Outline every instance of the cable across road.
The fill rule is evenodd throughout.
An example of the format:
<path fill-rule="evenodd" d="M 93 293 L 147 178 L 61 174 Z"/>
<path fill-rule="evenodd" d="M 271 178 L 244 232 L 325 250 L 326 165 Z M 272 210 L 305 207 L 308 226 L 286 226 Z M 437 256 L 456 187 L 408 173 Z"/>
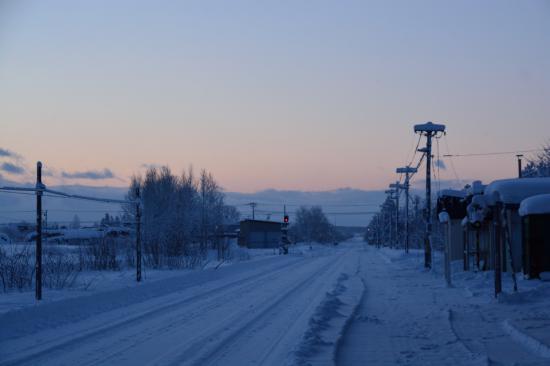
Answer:
<path fill-rule="evenodd" d="M 540 149 L 519 150 L 509 151 L 495 152 L 477 153 L 455 154 L 446 154 L 442 156 L 444 157 L 469 157 L 482 156 L 503 155 L 518 154 L 522 153 L 541 152 L 546 150 L 543 148 L 538 148 Z"/>

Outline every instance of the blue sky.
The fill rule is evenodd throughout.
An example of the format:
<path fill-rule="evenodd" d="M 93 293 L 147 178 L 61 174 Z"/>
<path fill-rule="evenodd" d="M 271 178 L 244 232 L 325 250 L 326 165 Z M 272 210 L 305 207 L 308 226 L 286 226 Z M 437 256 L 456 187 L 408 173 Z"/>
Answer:
<path fill-rule="evenodd" d="M 541 0 L 523 1 L 196 1 L 0 1 L 0 147 L 18 153 L 18 163 L 31 172 L 35 160 L 43 160 L 61 183 L 87 172 L 113 172 L 94 184 L 124 185 L 129 175 L 143 170 L 143 164 L 167 164 L 177 171 L 190 165 L 210 170 L 228 191 L 252 191 L 265 188 L 321 190 L 342 187 L 379 189 L 395 179 L 394 168 L 408 163 L 416 140 L 412 130 L 413 124 L 430 120 L 445 123 L 449 131 L 440 153 L 461 153 L 536 149 L 550 139 L 550 2 Z M 515 175 L 515 157 L 455 158 L 454 167 L 459 178 L 488 180 Z M 456 178 L 449 168 L 441 172 L 442 179 Z"/>

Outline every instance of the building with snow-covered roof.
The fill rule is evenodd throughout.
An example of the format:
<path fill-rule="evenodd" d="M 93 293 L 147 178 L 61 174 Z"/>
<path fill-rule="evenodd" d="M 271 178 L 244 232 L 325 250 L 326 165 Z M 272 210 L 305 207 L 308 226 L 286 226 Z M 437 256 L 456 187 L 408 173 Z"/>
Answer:
<path fill-rule="evenodd" d="M 523 263 L 524 248 L 523 241 L 523 223 L 519 213 L 520 205 L 522 201 L 534 196 L 545 194 L 550 194 L 550 177 L 539 177 L 535 178 L 521 178 L 497 180 L 488 185 L 485 190 L 484 194 L 486 198 L 486 202 L 493 212 L 493 222 L 497 221 L 495 227 L 501 230 L 492 237 L 494 241 L 493 246 L 494 250 L 498 250 L 501 261 L 502 269 L 505 271 L 511 268 L 516 272 L 522 271 Z"/>
<path fill-rule="evenodd" d="M 550 194 L 543 194 L 529 197 L 521 201 L 519 208 L 519 214 L 522 218 L 523 230 L 523 272 L 530 278 L 539 278 L 541 273 L 546 272 L 550 272 Z"/>
<path fill-rule="evenodd" d="M 546 194 L 550 194 L 550 177 L 539 177 L 535 178 L 521 178 L 497 180 L 487 186 L 484 193 L 487 198 L 489 205 L 494 205 L 500 202 L 505 205 L 515 205 L 519 207 L 519 204 L 525 199 L 537 195 Z"/>
<path fill-rule="evenodd" d="M 459 202 L 461 209 L 456 220 L 456 239 L 461 241 L 460 248 L 462 248 L 461 257 L 464 263 L 464 270 L 469 270 L 472 262 L 478 270 L 487 270 L 491 268 L 490 255 L 490 233 L 491 225 L 489 224 L 490 212 L 485 202 L 485 198 L 483 194 L 486 187 L 481 181 L 477 180 L 466 186 L 463 190 L 457 191 L 442 191 L 442 194 L 447 194 L 451 197 L 456 197 L 454 202 Z"/>
<path fill-rule="evenodd" d="M 466 204 L 464 200 L 466 196 L 466 191 L 460 190 L 445 189 L 439 192 L 437 203 L 437 212 L 439 216 L 440 222 L 446 224 L 445 237 L 445 246 L 448 251 L 451 261 L 463 259 L 464 255 L 464 247 L 463 230 L 461 224 L 462 220 L 466 214 Z"/>
<path fill-rule="evenodd" d="M 250 248 L 277 248 L 281 246 L 283 236 L 282 229 L 282 223 L 278 222 L 259 220 L 253 220 L 247 219 L 240 222 L 240 228 L 238 240 L 238 245 Z"/>

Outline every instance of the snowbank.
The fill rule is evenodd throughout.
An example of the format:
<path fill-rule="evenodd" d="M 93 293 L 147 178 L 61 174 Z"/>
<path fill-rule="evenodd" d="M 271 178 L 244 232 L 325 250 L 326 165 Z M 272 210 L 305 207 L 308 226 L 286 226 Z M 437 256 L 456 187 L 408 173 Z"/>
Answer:
<path fill-rule="evenodd" d="M 546 214 L 550 214 L 550 194 L 544 194 L 542 195 L 538 195 L 530 197 L 522 201 L 520 205 L 519 212 L 520 216 L 535 215 Z"/>
<path fill-rule="evenodd" d="M 497 180 L 488 185 L 484 192 L 490 205 L 493 205 L 497 202 L 501 202 L 505 204 L 520 204 L 522 200 L 532 196 L 544 194 L 550 194 L 550 178 L 520 178 L 516 179 L 511 179 Z"/>
<path fill-rule="evenodd" d="M 297 348 L 295 352 L 295 365 L 303 365 L 320 364 L 329 365 L 335 363 L 335 354 L 339 342 L 345 332 L 347 326 L 354 315 L 364 293 L 364 285 L 359 276 L 342 273 L 338 279 L 337 283 L 332 291 L 327 293 L 325 298 L 317 308 L 312 318 L 310 319 L 309 326 L 302 341 Z"/>
<path fill-rule="evenodd" d="M 468 195 L 479 195 L 483 194 L 486 187 L 486 185 L 482 184 L 482 182 L 478 180 L 477 180 L 472 183 L 472 184 L 468 189 L 467 191 Z"/>

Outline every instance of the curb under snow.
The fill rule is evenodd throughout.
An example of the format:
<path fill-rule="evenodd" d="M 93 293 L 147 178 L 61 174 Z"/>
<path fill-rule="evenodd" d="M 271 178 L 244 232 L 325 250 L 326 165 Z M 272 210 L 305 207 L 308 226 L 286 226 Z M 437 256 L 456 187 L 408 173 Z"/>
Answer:
<path fill-rule="evenodd" d="M 503 321 L 502 325 L 502 329 L 513 339 L 527 348 L 539 356 L 543 358 L 550 358 L 550 347 L 533 337 L 521 330 L 510 322 L 508 319 Z"/>
<path fill-rule="evenodd" d="M 356 312 L 364 293 L 364 285 L 360 277 L 355 274 L 350 277 L 349 275 L 342 273 L 332 291 L 327 293 L 325 298 L 317 308 L 309 322 L 309 326 L 301 342 L 297 347 L 295 353 L 294 365 L 334 365 L 336 352 L 338 345 L 350 322 Z"/>

